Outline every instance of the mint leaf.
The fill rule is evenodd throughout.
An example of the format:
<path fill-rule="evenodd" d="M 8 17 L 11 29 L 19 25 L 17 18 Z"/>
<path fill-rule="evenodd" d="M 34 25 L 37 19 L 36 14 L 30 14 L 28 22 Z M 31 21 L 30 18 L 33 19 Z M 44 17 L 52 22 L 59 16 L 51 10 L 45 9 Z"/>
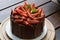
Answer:
<path fill-rule="evenodd" d="M 37 11 L 37 9 L 35 7 L 34 9 L 30 11 L 33 13 L 36 13 Z"/>

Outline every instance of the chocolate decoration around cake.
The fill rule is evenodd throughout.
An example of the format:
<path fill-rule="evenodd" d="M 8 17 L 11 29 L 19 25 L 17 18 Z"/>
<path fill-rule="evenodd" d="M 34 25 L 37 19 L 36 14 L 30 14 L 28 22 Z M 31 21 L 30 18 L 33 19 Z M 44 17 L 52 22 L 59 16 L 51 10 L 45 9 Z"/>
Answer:
<path fill-rule="evenodd" d="M 43 10 L 40 8 L 35 8 L 35 4 L 27 4 L 26 1 L 24 5 L 21 5 L 17 7 L 13 10 L 11 12 L 10 18 L 12 30 L 12 33 L 16 36 L 22 39 L 32 39 L 36 38 L 41 35 L 41 33 L 43 32 L 44 22 L 45 17 L 44 19 L 45 16 Z"/>

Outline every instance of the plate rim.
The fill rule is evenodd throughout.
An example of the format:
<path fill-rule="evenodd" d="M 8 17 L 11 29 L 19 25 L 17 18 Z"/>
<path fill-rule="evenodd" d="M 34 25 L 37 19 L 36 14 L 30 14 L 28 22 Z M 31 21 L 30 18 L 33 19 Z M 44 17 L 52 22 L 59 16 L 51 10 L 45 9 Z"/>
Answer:
<path fill-rule="evenodd" d="M 46 26 L 43 28 L 43 31 L 42 34 L 38 37 L 36 39 L 40 38 L 41 39 L 44 38 L 47 33 L 47 27 Z M 8 33 L 9 32 L 8 30 L 10 29 L 7 29 L 8 27 L 6 26 L 6 30 L 5 30 L 7 34 L 10 38 L 14 39 L 13 37 L 20 39 L 21 39 L 12 34 L 11 30 L 10 30 L 10 33 Z M 10 22 L 10 20 L 8 20 Z M 14 36 L 12 37 L 12 36 Z M 7 23 L 7 22 L 6 22 Z M 7 25 L 7 24 L 6 24 Z M 10 34 L 10 35 L 9 35 Z"/>
<path fill-rule="evenodd" d="M 6 19 L 9 19 L 9 17 L 7 18 L 3 21 L 1 25 L 3 26 L 4 22 L 8 20 Z M 46 18 L 44 19 L 46 20 L 53 26 L 50 21 Z"/>

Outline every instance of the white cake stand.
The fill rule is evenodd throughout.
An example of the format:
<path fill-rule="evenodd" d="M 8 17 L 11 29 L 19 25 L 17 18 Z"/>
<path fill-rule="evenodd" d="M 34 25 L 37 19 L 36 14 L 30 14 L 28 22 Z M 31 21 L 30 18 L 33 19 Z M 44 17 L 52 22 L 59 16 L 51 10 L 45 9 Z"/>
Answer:
<path fill-rule="evenodd" d="M 45 22 L 45 25 L 43 29 L 43 31 L 41 35 L 35 39 L 23 39 L 19 38 L 16 36 L 12 34 L 11 29 L 10 22 L 10 18 L 8 16 L 8 18 L 4 20 L 2 24 L 3 26 L 4 28 L 5 26 L 5 31 L 6 33 L 11 39 L 16 40 L 40 40 L 45 37 L 45 36 L 47 32 L 47 28 L 46 25 L 47 25 Z M 46 22 L 46 20 L 44 21 Z M 4 34 L 4 33 L 3 32 L 3 34 Z"/>

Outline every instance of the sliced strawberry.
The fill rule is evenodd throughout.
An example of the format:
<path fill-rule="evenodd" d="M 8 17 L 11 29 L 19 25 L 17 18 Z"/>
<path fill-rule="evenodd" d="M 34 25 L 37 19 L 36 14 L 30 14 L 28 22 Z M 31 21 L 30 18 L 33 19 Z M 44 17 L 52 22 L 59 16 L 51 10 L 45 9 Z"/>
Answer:
<path fill-rule="evenodd" d="M 22 19 L 15 19 L 14 21 L 17 23 L 20 23 L 24 20 Z"/>
<path fill-rule="evenodd" d="M 31 20 L 30 23 L 32 24 L 36 24 L 40 21 L 36 20 Z"/>
<path fill-rule="evenodd" d="M 21 15 L 27 17 L 27 12 L 22 12 Z"/>
<path fill-rule="evenodd" d="M 28 9 L 27 14 L 32 20 L 34 18 L 29 11 Z"/>
<path fill-rule="evenodd" d="M 13 15 L 17 14 L 17 13 L 14 9 L 12 12 Z"/>
<path fill-rule="evenodd" d="M 40 21 L 38 20 L 34 20 L 28 19 L 27 21 L 31 24 L 36 24 Z"/>
<path fill-rule="evenodd" d="M 46 15 L 44 15 L 44 11 L 41 12 L 41 16 L 42 18 Z"/>
<path fill-rule="evenodd" d="M 20 13 L 24 12 L 18 8 L 14 9 L 19 13 Z"/>
<path fill-rule="evenodd" d="M 31 9 L 33 10 L 35 8 L 35 4 L 33 4 L 35 3 L 31 4 Z"/>
<path fill-rule="evenodd" d="M 20 9 L 25 12 L 26 12 L 26 11 L 22 5 Z"/>
<path fill-rule="evenodd" d="M 27 5 L 29 5 L 25 2 L 24 7 L 26 11 L 27 9 Z"/>
<path fill-rule="evenodd" d="M 29 23 L 27 21 L 23 21 L 23 25 L 24 24 L 28 25 Z"/>
<path fill-rule="evenodd" d="M 26 20 L 26 17 L 23 16 L 22 19 Z"/>

